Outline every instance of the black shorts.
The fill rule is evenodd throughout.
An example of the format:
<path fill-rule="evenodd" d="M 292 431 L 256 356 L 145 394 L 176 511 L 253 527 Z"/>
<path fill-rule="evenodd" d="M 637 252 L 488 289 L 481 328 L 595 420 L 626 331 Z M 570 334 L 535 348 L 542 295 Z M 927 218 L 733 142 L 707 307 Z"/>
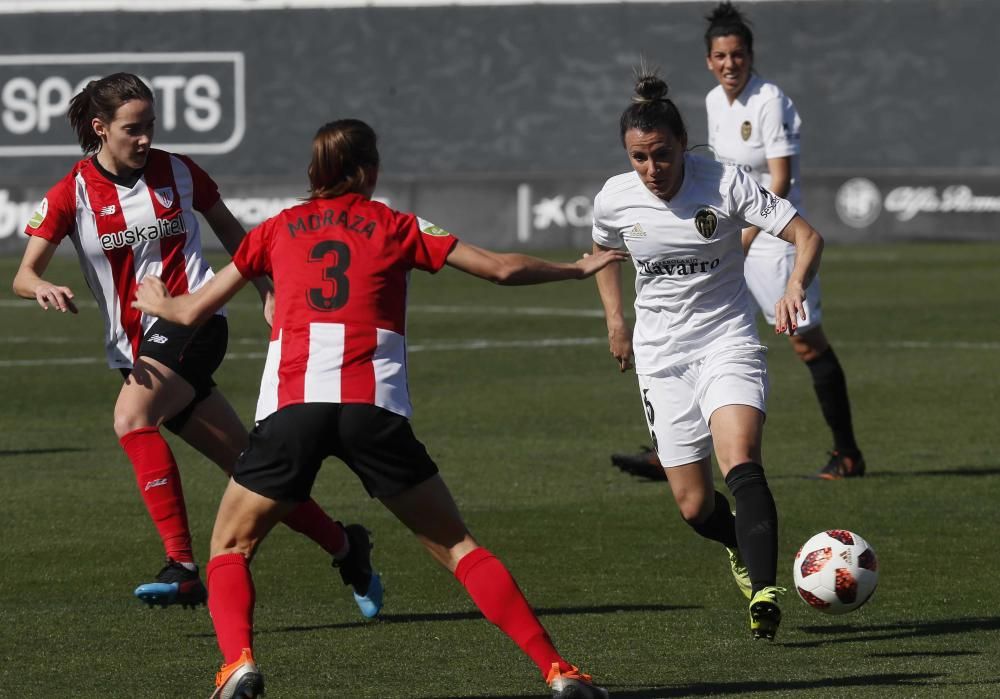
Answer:
<path fill-rule="evenodd" d="M 139 348 L 138 355 L 156 360 L 175 372 L 191 385 L 196 393 L 193 400 L 181 411 L 164 422 L 164 426 L 176 433 L 181 430 L 197 404 L 209 396 L 216 385 L 212 376 L 221 364 L 226 353 L 228 342 L 228 323 L 224 316 L 214 315 L 200 326 L 184 326 L 160 319 L 156 320 L 144 336 Z M 128 377 L 132 371 L 128 369 L 121 369 L 123 376 Z"/>
<path fill-rule="evenodd" d="M 328 456 L 338 457 L 358 476 L 370 496 L 382 498 L 402 493 L 438 473 L 438 468 L 414 434 L 408 420 L 402 416 L 370 404 L 305 403 L 285 406 L 258 423 L 249 435 L 249 447 L 240 455 L 233 472 L 234 480 L 247 489 L 274 500 L 303 502 L 309 499 L 312 487 L 323 460 Z"/>

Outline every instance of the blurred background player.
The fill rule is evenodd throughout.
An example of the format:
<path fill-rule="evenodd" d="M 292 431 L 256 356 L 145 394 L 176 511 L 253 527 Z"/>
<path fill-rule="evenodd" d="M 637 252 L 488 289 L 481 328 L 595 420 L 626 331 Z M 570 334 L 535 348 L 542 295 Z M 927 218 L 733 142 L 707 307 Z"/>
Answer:
<path fill-rule="evenodd" d="M 778 86 L 754 74 L 753 35 L 747 21 L 730 2 L 722 2 L 707 17 L 709 25 L 705 35 L 707 66 L 719 83 L 706 97 L 709 143 L 718 160 L 735 165 L 776 194 L 788 200 L 803 214 L 800 171 L 800 135 L 801 119 L 793 103 Z M 864 476 L 866 465 L 855 438 L 845 373 L 822 328 L 820 281 L 817 276 L 808 287 L 805 303 L 806 318 L 788 338 L 798 358 L 807 364 L 824 419 L 832 432 L 833 445 L 828 462 L 819 470 L 817 477 L 830 480 Z M 756 226 L 743 230 L 743 245 L 746 255 L 744 271 L 751 296 L 769 324 L 775 324 L 774 308 L 794 267 L 795 248 L 771 236 L 761 236 Z M 612 461 L 627 472 L 658 480 L 663 477 L 654 452 L 646 448 L 641 454 L 613 454 Z"/>
<path fill-rule="evenodd" d="M 360 479 L 369 494 L 378 499 L 415 534 L 436 561 L 454 574 L 486 618 L 510 637 L 537 665 L 555 697 L 601 698 L 609 695 L 560 656 L 505 566 L 471 536 L 435 464 L 410 427 L 411 404 L 407 385 L 405 327 L 408 276 L 414 268 L 434 273 L 446 264 L 469 274 L 503 284 L 527 284 L 586 277 L 625 256 L 615 251 L 586 256 L 574 264 L 557 264 L 520 254 L 499 254 L 468 245 L 433 224 L 371 200 L 378 176 L 380 159 L 374 131 L 364 122 L 349 119 L 327 123 L 314 137 L 309 168 L 310 196 L 305 203 L 289 208 L 249 232 L 231 263 L 193 294 L 171 298 L 169 288 L 153 276 L 142 283 L 135 306 L 149 314 L 187 325 L 203 322 L 249 280 L 268 274 L 275 280 L 277 305 L 250 445 L 238 461 L 219 509 L 207 571 L 210 612 L 224 660 L 213 697 L 258 697 L 263 691 L 263 678 L 252 656 L 253 581 L 249 566 L 258 545 L 282 516 L 307 499 L 323 459 L 331 455 L 343 460 Z"/>
<path fill-rule="evenodd" d="M 743 274 L 742 229 L 753 225 L 794 245 L 794 266 L 775 308 L 776 332 L 794 331 L 805 316 L 805 291 L 818 268 L 823 241 L 788 201 L 774 195 L 733 166 L 687 154 L 687 132 L 681 115 L 668 96 L 668 86 L 653 74 L 638 79 L 632 104 L 622 113 L 619 134 L 633 170 L 609 179 L 594 201 L 594 252 L 627 247 L 635 266 L 635 333 L 625 321 L 620 267 L 611 265 L 597 273 L 597 283 L 607 322 L 610 350 L 623 372 L 634 363 L 650 436 L 682 516 L 698 534 L 726 546 L 734 576 L 748 602 L 752 637 L 773 639 L 781 619 L 776 582 L 777 550 L 777 510 L 763 471 L 761 443 L 768 385 L 764 347 L 760 343 Z M 712 451 L 735 502 L 735 516 L 725 496 L 713 488 Z"/>
<path fill-rule="evenodd" d="M 95 154 L 82 160 L 49 191 L 25 231 L 30 237 L 12 287 L 19 296 L 36 299 L 43 309 L 77 312 L 72 290 L 42 278 L 58 246 L 67 236 L 75 246 L 83 273 L 104 318 L 108 366 L 121 370 L 124 380 L 114 410 L 114 429 L 133 466 L 142 499 L 160 535 L 168 561 L 152 583 L 140 585 L 134 594 L 149 604 L 193 606 L 205 602 L 205 591 L 195 563 L 180 475 L 172 451 L 159 431 L 162 424 L 228 473 L 247 443 L 246 429 L 211 377 L 226 353 L 228 325 L 223 310 L 193 329 L 144 316 L 130 305 L 136 288 L 147 274 L 160 275 L 174 294 L 197 290 L 213 276 L 202 254 L 199 226 L 195 211 L 201 212 L 227 250 L 234 253 L 246 233 L 219 196 L 217 184 L 189 158 L 152 148 L 155 118 L 154 97 L 148 86 L 134 74 L 118 73 L 88 83 L 71 101 L 68 117 L 85 154 Z M 362 527 L 351 528 L 356 550 L 342 525 L 330 519 L 314 501 L 307 501 L 285 518 L 285 523 L 314 540 L 342 564 L 340 573 L 361 597 L 367 594 L 370 579 L 380 589 L 368 566 L 369 543 Z M 269 280 L 261 278 L 254 281 L 262 297 L 268 322 L 273 311 Z"/>

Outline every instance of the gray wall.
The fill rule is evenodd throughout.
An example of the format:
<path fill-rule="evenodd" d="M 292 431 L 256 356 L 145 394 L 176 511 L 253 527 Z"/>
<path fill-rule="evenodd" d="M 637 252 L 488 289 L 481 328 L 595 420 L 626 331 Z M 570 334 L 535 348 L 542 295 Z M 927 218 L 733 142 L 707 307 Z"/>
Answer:
<path fill-rule="evenodd" d="M 715 82 L 704 66 L 703 18 L 714 3 L 337 9 L 285 11 L 0 15 L 0 92 L 0 130 L 0 245 L 6 218 L 22 215 L 10 202 L 25 206 L 74 162 L 72 134 L 54 104 L 86 77 L 125 68 L 159 80 L 160 145 L 180 144 L 235 196 L 300 194 L 310 138 L 318 125 L 334 117 L 355 116 L 369 121 L 380 131 L 387 196 L 403 205 L 422 189 L 410 179 L 423 177 L 424 189 L 450 183 L 447 198 L 427 192 L 421 213 L 493 241 L 518 223 L 517 185 L 529 180 L 564 197 L 592 196 L 604 177 L 627 168 L 618 140 L 617 117 L 630 98 L 633 68 L 641 56 L 659 67 L 687 119 L 693 144 L 705 140 L 703 97 Z M 803 148 L 809 210 L 836 236 L 851 240 L 856 230 L 834 214 L 839 186 L 855 175 L 865 175 L 879 187 L 932 187 L 940 210 L 948 185 L 973 186 L 973 197 L 1000 197 L 994 182 L 1000 158 L 999 101 L 995 68 L 982 47 L 994 46 L 1000 6 L 995 0 L 820 0 L 744 4 L 755 31 L 758 72 L 780 84 L 795 100 L 804 119 Z M 947 223 L 919 214 L 903 226 L 881 227 L 880 218 L 867 228 L 869 235 L 902 235 L 957 229 L 972 237 L 996 236 L 997 213 L 988 201 L 976 217 Z M 75 64 L 32 64 L 31 55 L 56 52 L 71 54 L 145 53 L 126 60 L 85 55 Z M 229 52 L 239 59 L 169 61 L 149 60 L 150 51 Z M 492 176 L 498 199 L 485 205 Z M 475 223 L 485 210 L 493 219 Z"/>

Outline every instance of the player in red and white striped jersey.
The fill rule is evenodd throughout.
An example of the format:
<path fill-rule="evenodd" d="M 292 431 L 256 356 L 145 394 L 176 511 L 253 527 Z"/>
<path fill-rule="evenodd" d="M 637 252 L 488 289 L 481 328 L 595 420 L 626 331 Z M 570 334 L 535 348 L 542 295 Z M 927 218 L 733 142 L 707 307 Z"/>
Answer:
<path fill-rule="evenodd" d="M 586 277 L 627 255 L 617 251 L 603 251 L 570 264 L 559 264 L 524 255 L 495 253 L 463 243 L 431 223 L 371 200 L 378 174 L 379 158 L 374 131 L 361 121 L 343 119 L 320 128 L 313 142 L 310 199 L 273 217 L 249 233 L 227 267 L 194 294 L 171 297 L 168 285 L 152 276 L 142 281 L 135 306 L 148 314 L 183 324 L 196 324 L 213 314 L 249 280 L 267 273 L 274 278 L 277 302 L 257 413 L 258 422 L 221 503 L 208 566 L 209 606 L 224 661 L 214 696 L 257 697 L 264 683 L 252 655 L 253 584 L 248 562 L 277 519 L 308 496 L 324 457 L 337 456 L 357 474 L 365 487 L 410 528 L 435 559 L 458 578 L 487 619 L 502 629 L 536 663 L 556 697 L 601 698 L 608 694 L 560 656 L 504 565 L 470 535 L 435 464 L 409 427 L 411 408 L 407 385 L 405 323 L 407 282 L 412 269 L 436 272 L 446 264 L 473 275 L 504 284 L 527 284 Z"/>
<path fill-rule="evenodd" d="M 162 278 L 174 294 L 200 289 L 213 275 L 204 258 L 196 212 L 202 213 L 226 248 L 233 253 L 244 236 L 244 229 L 223 204 L 214 181 L 189 158 L 151 148 L 155 117 L 153 93 L 138 77 L 121 72 L 89 83 L 72 101 L 69 116 L 85 153 L 97 153 L 78 162 L 48 193 L 24 231 L 30 236 L 13 288 L 19 296 L 36 299 L 43 309 L 77 312 L 71 289 L 42 278 L 58 245 L 68 237 L 76 248 L 85 279 L 104 318 L 108 366 L 121 370 L 125 378 L 114 412 L 114 429 L 134 468 L 141 495 L 162 539 L 168 561 L 155 582 L 138 587 L 135 595 L 152 604 L 196 604 L 204 601 L 205 590 L 197 574 L 180 477 L 174 457 L 158 428 L 165 425 L 228 472 L 247 443 L 247 431 L 211 377 L 225 353 L 228 332 L 223 310 L 196 329 L 179 327 L 144 315 L 130 305 L 139 282 L 150 273 Z M 350 547 L 343 527 L 310 501 L 288 517 L 289 525 L 314 539 L 335 557 L 345 558 Z M 254 280 L 265 302 L 265 317 L 272 312 L 269 280 Z"/>

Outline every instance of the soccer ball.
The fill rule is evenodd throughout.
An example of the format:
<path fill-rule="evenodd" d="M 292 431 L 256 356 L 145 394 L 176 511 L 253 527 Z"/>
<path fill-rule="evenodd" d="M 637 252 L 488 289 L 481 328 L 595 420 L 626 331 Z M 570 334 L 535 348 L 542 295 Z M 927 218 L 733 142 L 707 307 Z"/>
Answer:
<path fill-rule="evenodd" d="M 843 614 L 858 608 L 867 601 L 875 590 L 878 580 L 878 562 L 875 552 L 863 538 L 848 530 L 828 530 L 814 535 L 800 549 L 794 559 L 793 576 L 798 594 L 809 606 L 829 614 Z"/>

